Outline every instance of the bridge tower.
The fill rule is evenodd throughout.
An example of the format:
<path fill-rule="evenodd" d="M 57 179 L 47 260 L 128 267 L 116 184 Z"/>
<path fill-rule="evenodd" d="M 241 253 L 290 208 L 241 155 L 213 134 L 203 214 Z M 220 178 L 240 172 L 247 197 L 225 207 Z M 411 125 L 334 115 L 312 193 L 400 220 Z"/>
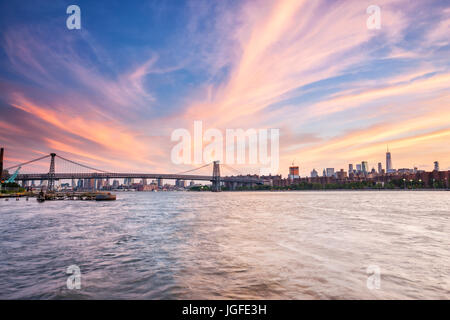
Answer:
<path fill-rule="evenodd" d="M 0 180 L 1 180 L 3 172 L 3 164 L 4 152 L 4 148 L 0 148 Z"/>
<path fill-rule="evenodd" d="M 221 191 L 220 180 L 220 166 L 219 161 L 214 161 L 213 164 L 213 174 L 212 187 L 212 191 L 215 192 L 219 192 Z"/>
<path fill-rule="evenodd" d="M 53 190 L 54 192 L 55 174 L 55 158 L 56 154 L 54 153 L 52 153 L 50 154 L 51 158 L 50 167 L 48 175 L 48 191 L 52 192 Z"/>

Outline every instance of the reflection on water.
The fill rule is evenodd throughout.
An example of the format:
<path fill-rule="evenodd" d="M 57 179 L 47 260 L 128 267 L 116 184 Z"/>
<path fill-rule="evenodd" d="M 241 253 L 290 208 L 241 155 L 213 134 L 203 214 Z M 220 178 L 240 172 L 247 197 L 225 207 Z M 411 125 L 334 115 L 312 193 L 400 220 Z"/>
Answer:
<path fill-rule="evenodd" d="M 450 298 L 450 192 L 354 192 L 279 192 L 193 193 L 188 192 L 146 193 L 118 193 L 116 202 L 64 201 L 38 203 L 34 200 L 0 202 L 0 298 L 63 299 L 83 298 L 194 299 L 236 298 L 241 299 L 367 299 Z M 68 290 L 66 268 L 74 264 L 81 268 L 81 290 Z M 381 289 L 372 291 L 367 288 L 367 266 L 379 266 L 381 270 Z"/>

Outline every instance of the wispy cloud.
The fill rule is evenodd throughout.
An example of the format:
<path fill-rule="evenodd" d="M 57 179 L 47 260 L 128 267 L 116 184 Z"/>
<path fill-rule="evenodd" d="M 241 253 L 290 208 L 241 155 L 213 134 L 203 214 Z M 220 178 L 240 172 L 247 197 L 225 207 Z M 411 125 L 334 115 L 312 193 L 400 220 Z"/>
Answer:
<path fill-rule="evenodd" d="M 281 129 L 282 173 L 293 157 L 304 161 L 303 173 L 308 173 L 312 166 L 343 166 L 348 161 L 381 159 L 386 141 L 394 148 L 400 166 L 408 166 L 407 156 L 417 157 L 416 163 L 428 163 L 435 157 L 447 162 L 450 149 L 438 148 L 447 136 L 450 115 L 447 111 L 450 76 L 448 53 L 449 6 L 437 1 L 411 3 L 405 0 L 377 1 L 382 11 L 382 29 L 369 31 L 366 27 L 366 3 L 359 1 L 318 1 L 282 0 L 276 1 L 208 2 L 189 1 L 181 11 L 168 5 L 154 13 L 153 18 L 163 25 L 149 30 L 131 22 L 109 37 L 92 26 L 73 33 L 53 27 L 55 22 L 40 21 L 30 26 L 19 20 L 4 31 L 0 43 L 5 62 L 0 64 L 2 101 L 1 109 L 7 111 L 7 119 L 0 119 L 1 132 L 11 132 L 0 137 L 1 144 L 14 144 L 12 158 L 24 158 L 20 144 L 38 149 L 54 149 L 76 155 L 90 163 L 100 162 L 108 167 L 133 167 L 147 170 L 175 170 L 170 161 L 170 131 L 180 127 L 190 128 L 194 120 L 203 120 L 206 127 L 227 128 L 277 127 Z M 46 137 L 34 137 L 32 127 L 41 127 Z M 430 151 L 417 156 L 414 144 Z M 171 24 L 167 18 L 173 15 L 178 18 Z"/>

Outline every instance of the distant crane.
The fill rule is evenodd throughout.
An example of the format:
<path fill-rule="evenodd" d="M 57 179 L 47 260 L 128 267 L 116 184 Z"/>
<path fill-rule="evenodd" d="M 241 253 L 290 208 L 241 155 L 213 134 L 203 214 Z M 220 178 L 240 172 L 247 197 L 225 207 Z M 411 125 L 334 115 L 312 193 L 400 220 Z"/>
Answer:
<path fill-rule="evenodd" d="M 7 183 L 12 183 L 16 180 L 15 179 L 19 173 L 19 172 L 21 168 L 20 165 L 10 178 L 4 182 Z"/>

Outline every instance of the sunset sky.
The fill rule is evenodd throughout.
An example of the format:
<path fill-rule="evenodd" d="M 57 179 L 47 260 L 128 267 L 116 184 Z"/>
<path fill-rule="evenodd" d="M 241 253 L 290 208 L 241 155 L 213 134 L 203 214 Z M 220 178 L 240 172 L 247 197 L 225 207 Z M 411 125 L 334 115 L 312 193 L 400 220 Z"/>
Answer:
<path fill-rule="evenodd" d="M 204 128 L 280 129 L 280 173 L 286 176 L 291 161 L 299 165 L 301 175 L 308 175 L 314 167 L 320 174 L 325 167 L 348 168 L 348 164 L 368 161 L 370 169 L 385 159 L 386 145 L 391 150 L 394 168 L 432 169 L 433 161 L 439 160 L 442 170 L 450 170 L 450 1 L 360 1 L 303 1 L 299 0 L 275 1 L 242 0 L 142 1 L 38 1 L 0 1 L 0 145 L 6 148 L 7 166 L 54 152 L 92 166 L 114 171 L 177 172 L 191 167 L 172 164 L 169 153 L 176 143 L 171 141 L 171 133 L 178 128 L 192 129 L 194 120 L 202 120 Z M 68 30 L 66 8 L 73 3 L 81 7 L 81 30 Z M 374 4 L 381 8 L 381 30 L 369 30 L 366 25 L 368 6 Z"/>

